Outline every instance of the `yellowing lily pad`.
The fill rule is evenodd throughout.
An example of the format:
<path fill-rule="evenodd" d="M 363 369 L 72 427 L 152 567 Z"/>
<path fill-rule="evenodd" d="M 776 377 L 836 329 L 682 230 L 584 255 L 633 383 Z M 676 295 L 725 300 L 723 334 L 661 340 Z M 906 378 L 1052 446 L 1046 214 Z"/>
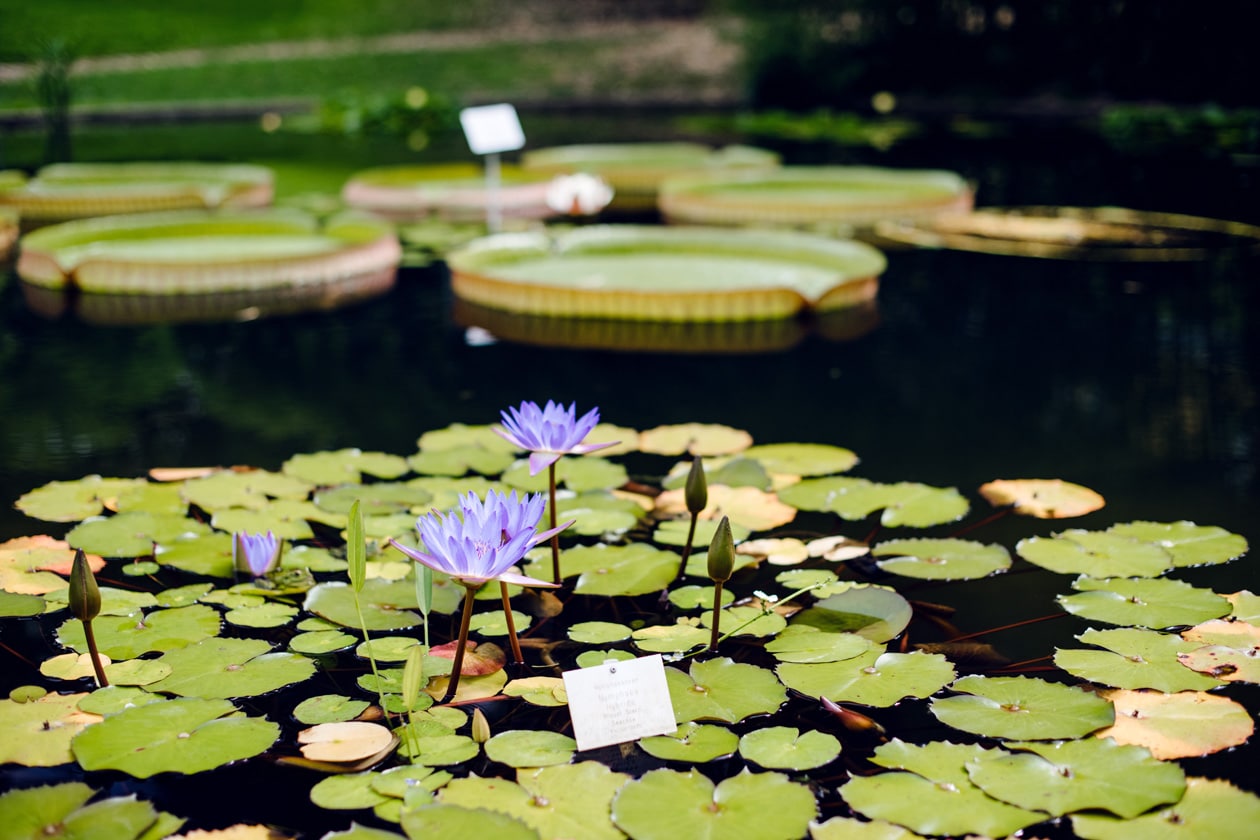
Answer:
<path fill-rule="evenodd" d="M 75 481 L 54 481 L 23 494 L 14 505 L 28 516 L 46 521 L 65 522 L 77 522 L 102 513 L 105 509 L 105 501 L 144 483 L 144 479 L 104 478 L 98 475 L 91 475 Z"/>
<path fill-rule="evenodd" d="M 1114 704 L 1116 713 L 1113 726 L 1095 732 L 1096 737 L 1113 739 L 1118 743 L 1145 746 L 1157 759 L 1166 760 L 1202 756 L 1245 743 L 1254 732 L 1254 723 L 1244 706 L 1229 698 L 1200 691 L 1169 694 L 1155 691 L 1118 689 L 1102 692 L 1102 696 Z"/>
<path fill-rule="evenodd" d="M 354 762 L 374 756 L 392 747 L 398 740 L 388 728 L 375 723 L 355 721 L 321 723 L 301 731 L 296 735 L 302 755 L 308 759 L 329 762 Z"/>
<path fill-rule="evenodd" d="M 726 515 L 733 525 L 740 525 L 750 531 L 765 531 L 787 524 L 795 518 L 797 510 L 779 501 L 775 494 L 766 492 L 753 487 L 732 487 L 711 483 L 708 487 L 708 504 L 698 515 L 703 519 L 719 519 Z M 662 518 L 686 515 L 685 489 L 664 491 L 656 500 L 656 514 Z"/>
<path fill-rule="evenodd" d="M 1012 506 L 1015 512 L 1038 518 L 1053 519 L 1078 517 L 1100 509 L 1106 504 L 1103 497 L 1091 489 L 1058 479 L 999 479 L 983 484 L 979 489 L 979 494 L 996 507 Z"/>
<path fill-rule="evenodd" d="M 102 720 L 101 715 L 83 711 L 78 708 L 79 701 L 89 695 L 81 693 L 64 695 L 51 693 L 29 702 L 17 702 L 8 698 L 0 699 L 0 724 L 7 736 L 0 740 L 0 763 L 13 763 L 36 767 L 50 767 L 72 762 L 71 741 L 83 729 Z"/>
<path fill-rule="evenodd" d="M 676 455 L 687 454 L 703 456 L 724 455 L 740 452 L 752 445 L 752 437 L 748 432 L 719 424 L 688 423 L 656 427 L 639 433 L 639 449 L 644 452 L 666 455 Z"/>

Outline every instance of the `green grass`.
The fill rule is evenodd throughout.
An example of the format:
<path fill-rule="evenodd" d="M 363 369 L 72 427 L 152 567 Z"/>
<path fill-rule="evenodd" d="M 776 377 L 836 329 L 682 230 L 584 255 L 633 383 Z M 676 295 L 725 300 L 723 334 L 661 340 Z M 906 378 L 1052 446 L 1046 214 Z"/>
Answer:
<path fill-rule="evenodd" d="M 302 40 L 488 25 L 503 7 L 492 0 L 462 0 L 450 3 L 439 0 L 265 0 L 106 0 L 4 0 L 0 14 L 0 62 L 28 61 L 38 57 L 44 40 L 62 39 L 80 56 L 245 44 L 276 40 Z"/>

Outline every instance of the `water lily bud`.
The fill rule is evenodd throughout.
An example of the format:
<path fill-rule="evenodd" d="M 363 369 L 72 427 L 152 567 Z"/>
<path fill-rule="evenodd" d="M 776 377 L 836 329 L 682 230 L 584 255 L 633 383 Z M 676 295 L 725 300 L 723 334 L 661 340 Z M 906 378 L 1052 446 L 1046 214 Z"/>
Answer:
<path fill-rule="evenodd" d="M 684 498 L 688 511 L 694 515 L 699 514 L 707 505 L 707 484 L 701 456 L 696 456 L 692 461 L 689 473 L 686 481 Z"/>
<path fill-rule="evenodd" d="M 471 725 L 471 736 L 476 743 L 483 744 L 491 738 L 491 730 L 488 721 L 480 708 L 474 708 Z"/>
<path fill-rule="evenodd" d="M 91 621 L 99 614 L 101 607 L 101 596 L 91 568 L 82 549 L 77 548 L 70 576 L 68 598 L 70 610 L 75 617 L 81 621 Z"/>
<path fill-rule="evenodd" d="M 724 515 L 717 528 L 708 550 L 707 567 L 709 577 L 715 582 L 725 582 L 731 577 L 734 566 L 734 541 L 728 517 Z"/>

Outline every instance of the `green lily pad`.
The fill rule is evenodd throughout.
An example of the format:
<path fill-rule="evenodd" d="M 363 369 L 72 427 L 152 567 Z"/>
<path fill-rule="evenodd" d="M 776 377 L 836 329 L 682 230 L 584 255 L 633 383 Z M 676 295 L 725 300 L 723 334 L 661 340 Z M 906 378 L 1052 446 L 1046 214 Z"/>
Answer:
<path fill-rule="evenodd" d="M 781 662 L 800 663 L 820 663 L 841 661 L 854 658 L 871 650 L 875 643 L 863 636 L 847 632 L 827 632 L 806 624 L 794 624 L 786 628 L 765 646 L 765 650 Z"/>
<path fill-rule="evenodd" d="M 317 630 L 301 633 L 292 637 L 289 642 L 289 649 L 296 653 L 312 656 L 319 656 L 348 648 L 358 641 L 358 637 L 338 630 Z"/>
<path fill-rule="evenodd" d="M 735 754 L 739 746 L 739 736 L 723 726 L 685 722 L 680 724 L 675 732 L 663 735 L 646 737 L 639 740 L 638 745 L 648 754 L 660 759 L 695 764 L 703 763 Z"/>
<path fill-rule="evenodd" d="M 402 840 L 402 836 L 394 832 L 360 825 L 352 821 L 350 828 L 343 831 L 337 831 L 329 832 L 321 836 L 320 840 Z"/>
<path fill-rule="evenodd" d="M 620 487 L 628 481 L 627 469 L 622 465 L 597 456 L 588 455 L 579 457 L 565 456 L 555 463 L 557 486 L 561 485 L 576 493 Z M 548 472 L 544 470 L 531 477 L 528 462 L 521 460 L 501 474 L 500 481 L 509 487 L 528 492 L 545 492 L 548 488 Z"/>
<path fill-rule="evenodd" d="M 862 520 L 875 511 L 883 509 L 880 520 L 883 526 L 927 527 L 958 521 L 969 511 L 969 502 L 954 488 L 938 488 L 911 482 L 882 484 L 858 478 L 838 476 L 807 479 L 778 491 L 779 500 L 800 509 L 831 512 L 847 520 Z"/>
<path fill-rule="evenodd" d="M 470 623 L 470 630 L 484 636 L 506 636 L 509 632 L 506 612 L 502 610 L 493 610 L 473 614 Z M 530 625 L 532 620 L 530 616 L 512 609 L 512 618 L 515 629 L 518 633 L 527 629 Z"/>
<path fill-rule="evenodd" d="M 418 639 L 406 636 L 379 636 L 359 644 L 354 653 L 361 658 L 368 659 L 373 659 L 378 662 L 405 662 L 409 657 L 411 648 L 422 643 Z"/>
<path fill-rule="evenodd" d="M 466 840 L 470 837 L 492 837 L 496 840 L 540 840 L 539 833 L 518 820 L 504 814 L 480 808 L 435 803 L 405 810 L 401 816 L 401 824 L 410 840 Z"/>
<path fill-rule="evenodd" d="M 130 577 L 138 577 L 152 575 L 158 573 L 160 569 L 159 565 L 155 562 L 149 561 L 140 561 L 126 564 L 121 569 L 123 575 Z"/>
<path fill-rule="evenodd" d="M 111 664 L 105 667 L 105 674 L 110 684 L 116 686 L 145 686 L 163 679 L 172 672 L 169 666 L 153 660 L 135 659 Z"/>
<path fill-rule="evenodd" d="M 391 482 L 381 482 L 370 484 L 342 484 L 318 490 L 313 497 L 314 503 L 323 510 L 347 516 L 354 501 L 359 501 L 364 518 L 409 512 L 415 509 L 425 509 L 432 503 L 433 494 L 422 487 Z"/>
<path fill-rule="evenodd" d="M 146 653 L 171 651 L 217 635 L 220 630 L 220 615 L 211 607 L 199 605 L 154 611 L 144 615 L 102 616 L 92 621 L 93 629 L 100 652 L 115 660 L 134 659 Z M 59 643 L 81 653 L 88 651 L 81 622 L 75 619 L 69 619 L 57 629 L 57 638 Z"/>
<path fill-rule="evenodd" d="M 437 790 L 454 778 L 449 772 L 436 770 L 432 768 L 414 764 L 393 767 L 378 774 L 374 774 L 370 784 L 374 790 L 386 796 L 401 799 L 405 798 L 410 790 L 421 789 L 432 792 Z"/>
<path fill-rule="evenodd" d="M 661 591 L 674 580 L 680 561 L 678 555 L 641 543 L 636 543 L 624 546 L 612 546 L 603 544 L 571 548 L 561 552 L 561 568 L 565 577 L 578 576 L 574 592 L 585 595 L 639 595 Z M 525 573 L 550 579 L 550 556 L 531 562 Z"/>
<path fill-rule="evenodd" d="M 1189 778 L 1184 796 L 1175 804 L 1125 820 L 1104 815 L 1076 814 L 1071 816 L 1072 829 L 1079 836 L 1088 840 L 1189 840 L 1193 838 L 1217 838 L 1241 836 L 1238 831 L 1248 831 L 1244 827 L 1257 825 L 1260 820 L 1260 797 L 1238 788 L 1223 779 Z"/>
<path fill-rule="evenodd" d="M 197 575 L 225 578 L 233 578 L 236 573 L 233 557 L 232 535 L 216 532 L 179 538 L 158 544 L 155 558 L 159 564 Z"/>
<path fill-rule="evenodd" d="M 90 475 L 74 481 L 54 481 L 23 494 L 13 505 L 28 516 L 45 521 L 64 522 L 75 522 L 102 514 L 105 501 L 146 483 L 145 479 L 105 478 L 98 475 Z"/>
<path fill-rule="evenodd" d="M 793 618 L 793 625 L 806 625 L 828 632 L 852 632 L 876 642 L 885 642 L 899 635 L 909 623 L 914 611 L 905 598 L 893 590 L 882 586 L 852 586 L 841 592 L 822 599 Z"/>
<path fill-rule="evenodd" d="M 484 745 L 487 757 L 494 761 L 516 768 L 527 767 L 538 767 L 569 763 L 577 749 L 576 743 L 573 738 L 562 733 L 543 730 L 508 730 L 494 735 Z"/>
<path fill-rule="evenodd" d="M 476 757 L 480 751 L 479 745 L 472 738 L 463 735 L 449 734 L 428 735 L 413 738 L 400 732 L 401 742 L 398 753 L 414 763 L 430 766 L 443 766 L 461 764 Z"/>
<path fill-rule="evenodd" d="M 36 767 L 49 767 L 64 764 L 73 760 L 70 747 L 73 737 L 85 728 L 102 720 L 98 715 L 80 710 L 77 703 L 88 695 L 80 693 L 63 695 L 51 693 L 30 702 L 17 702 L 8 698 L 0 699 L 0 726 L 7 736 L 0 740 L 0 763 L 12 763 Z"/>
<path fill-rule="evenodd" d="M 872 548 L 871 555 L 886 558 L 876 562 L 882 571 L 913 578 L 933 580 L 965 580 L 982 578 L 1008 569 L 1011 564 L 1009 553 L 1000 545 L 957 539 L 902 539 L 882 542 Z"/>
<path fill-rule="evenodd" d="M 85 804 L 97 791 L 79 782 L 69 782 L 58 785 L 12 790 L 0 796 L 0 824 L 5 825 L 5 836 L 14 840 L 40 840 L 51 837 L 67 840 L 147 840 L 151 837 L 160 837 L 179 828 L 183 821 L 177 818 L 163 819 L 150 803 L 139 800 L 133 795 L 108 798 Z"/>
<path fill-rule="evenodd" d="M 708 778 L 694 770 L 684 773 L 661 769 L 651 771 L 625 785 L 617 795 L 612 808 L 613 822 L 636 840 L 676 840 L 683 837 L 710 840 L 795 840 L 805 835 L 815 812 L 814 798 L 809 789 L 778 773 L 756 774 L 744 771 L 715 785 Z"/>
<path fill-rule="evenodd" d="M 1113 533 L 1159 545 L 1172 556 L 1173 565 L 1178 568 L 1194 566 L 1213 565 L 1229 562 L 1245 554 L 1249 548 L 1246 538 L 1215 526 L 1201 526 L 1185 521 L 1166 523 L 1139 521 L 1113 525 L 1108 530 Z"/>
<path fill-rule="evenodd" d="M 548 707 L 559 707 L 567 704 L 567 694 L 562 677 L 538 676 L 514 679 L 504 687 L 503 694 L 507 696 L 520 697 L 532 705 Z"/>
<path fill-rule="evenodd" d="M 1149 688 L 1167 692 L 1210 689 L 1223 684 L 1221 680 L 1190 670 L 1181 664 L 1178 657 L 1200 647 L 1197 643 L 1186 641 L 1175 635 L 1134 628 L 1119 628 L 1104 630 L 1089 628 L 1077 637 L 1080 641 L 1106 650 L 1086 650 L 1058 649 L 1054 656 L 1055 664 L 1073 675 L 1098 684 L 1127 689 Z"/>
<path fill-rule="evenodd" d="M 1016 551 L 1023 559 L 1040 567 L 1063 574 L 1079 574 L 1094 578 L 1157 577 L 1173 567 L 1172 555 L 1158 545 L 1110 531 L 1102 532 L 1072 529 L 1050 538 L 1034 537 L 1020 541 L 1016 546 Z"/>
<path fill-rule="evenodd" d="M 155 702 L 164 702 L 165 698 L 135 687 L 112 685 L 104 688 L 100 688 L 85 696 L 79 701 L 78 706 L 81 711 L 97 715 L 107 716 L 126 709 Z"/>
<path fill-rule="evenodd" d="M 261 695 L 307 679 L 315 673 L 315 665 L 311 660 L 301 655 L 285 652 L 271 652 L 271 645 L 262 639 L 212 638 L 166 653 L 158 661 L 172 668 L 171 675 L 146 687 L 150 691 L 202 698 L 215 699 Z"/>
<path fill-rule="evenodd" d="M 693 661 L 688 674 L 669 666 L 665 671 L 676 722 L 713 719 L 734 723 L 756 714 L 769 714 L 777 710 L 787 698 L 786 690 L 770 671 L 753 665 L 735 662 L 728 658 L 717 658 L 705 661 Z"/>
<path fill-rule="evenodd" d="M 157 605 L 166 608 L 184 607 L 197 603 L 199 599 L 208 593 L 214 588 L 212 583 L 198 583 L 184 586 L 165 589 L 156 594 Z"/>
<path fill-rule="evenodd" d="M 676 607 L 683 610 L 705 609 L 711 611 L 717 587 L 711 586 L 688 585 L 669 591 L 669 601 Z M 727 606 L 735 601 L 735 595 L 728 589 L 722 589 L 721 602 L 722 606 Z M 728 626 L 724 621 L 724 626 Z"/>
<path fill-rule="evenodd" d="M 386 480 L 398 478 L 408 472 L 409 468 L 406 460 L 400 456 L 379 452 L 364 452 L 354 447 L 340 450 L 294 455 L 283 463 L 281 470 L 283 474 L 297 478 L 314 485 L 325 486 L 341 484 L 345 482 L 361 482 L 363 474 Z"/>
<path fill-rule="evenodd" d="M 833 761 L 841 752 L 841 744 L 833 735 L 813 730 L 802 733 L 796 728 L 778 726 L 755 729 L 739 738 L 739 751 L 744 758 L 766 769 L 802 771 L 820 767 Z"/>
<path fill-rule="evenodd" d="M 422 451 L 409 457 L 408 464 L 418 473 L 433 476 L 459 477 L 471 472 L 482 475 L 497 475 L 509 469 L 516 460 L 513 452 L 494 451 L 475 444 L 468 444 L 460 446 Z"/>
<path fill-rule="evenodd" d="M 457 478 L 438 476 L 422 476 L 405 482 L 405 487 L 421 489 L 431 494 L 433 498 L 425 508 L 443 511 L 457 507 L 460 497 L 470 492 L 483 499 L 491 488 L 506 493 L 508 489 L 499 482 L 490 480 L 481 476 L 466 476 Z"/>
<path fill-rule="evenodd" d="M 557 522 L 574 520 L 574 524 L 564 532 L 571 535 L 597 536 L 622 534 L 634 527 L 648 513 L 633 499 L 620 498 L 605 490 L 578 493 L 557 500 Z M 544 519 L 549 521 L 549 514 L 544 514 Z"/>
<path fill-rule="evenodd" d="M 625 650 L 587 650 L 579 654 L 575 659 L 575 663 L 579 668 L 594 667 L 609 661 L 624 661 L 637 658 L 635 654 Z"/>
<path fill-rule="evenodd" d="M 183 486 L 183 495 L 188 502 L 211 513 L 230 508 L 263 509 L 270 503 L 269 499 L 305 500 L 314 488 L 310 482 L 290 476 L 261 470 L 222 471 L 203 478 L 186 481 Z"/>
<path fill-rule="evenodd" d="M 956 681 L 951 688 L 959 694 L 934 700 L 930 709 L 938 720 L 954 728 L 989 737 L 1022 740 L 1048 740 L 1081 737 L 1113 723 L 1115 712 L 1110 702 L 1096 695 L 1075 687 L 1024 677 L 994 677 L 968 676 Z"/>
<path fill-rule="evenodd" d="M 570 626 L 567 632 L 570 639 L 575 642 L 586 644 L 604 644 L 626 640 L 631 636 L 632 629 L 622 624 L 600 621 L 588 621 L 574 624 Z"/>
<path fill-rule="evenodd" d="M 844 817 L 834 817 L 824 822 L 811 824 L 810 829 L 810 840 L 918 840 L 922 836 L 900 826 L 880 820 L 867 821 Z"/>
<path fill-rule="evenodd" d="M 299 611 L 296 607 L 276 602 L 270 602 L 263 604 L 230 610 L 223 618 L 229 623 L 240 627 L 267 628 L 281 627 L 289 623 L 298 615 Z"/>
<path fill-rule="evenodd" d="M 294 718 L 300 722 L 310 725 L 325 723 L 350 721 L 356 718 L 369 708 L 369 702 L 364 700 L 356 700 L 343 695 L 326 694 L 309 697 L 297 705 L 293 711 Z"/>
<path fill-rule="evenodd" d="M 760 490 L 769 491 L 773 483 L 767 469 L 760 461 L 742 456 L 736 456 L 731 458 L 722 458 L 706 461 L 704 465 L 707 484 L 714 486 L 723 485 L 730 487 L 754 487 Z M 684 488 L 690 469 L 691 461 L 683 461 L 672 467 L 669 474 L 662 482 L 662 486 L 666 489 Z"/>
<path fill-rule="evenodd" d="M 908 697 L 926 698 L 954 680 L 955 673 L 952 664 L 944 656 L 916 651 L 908 654 L 882 652 L 877 649 L 846 660 L 819 664 L 783 663 L 775 671 L 786 686 L 811 697 L 824 697 L 837 703 L 855 703 L 876 707 L 889 707 Z"/>
<path fill-rule="evenodd" d="M 672 625 L 652 625 L 633 631 L 632 637 L 635 647 L 643 651 L 659 653 L 682 653 L 697 647 L 707 645 L 711 640 L 712 632 L 699 627 L 696 619 L 689 621 L 682 620 Z"/>
<path fill-rule="evenodd" d="M 719 617 L 720 623 L 720 631 L 725 635 L 765 637 L 776 635 L 787 626 L 786 619 L 774 611 L 768 611 L 752 606 L 735 606 L 722 610 Z M 701 626 L 712 627 L 713 614 L 710 610 L 700 614 Z"/>
<path fill-rule="evenodd" d="M 346 583 L 338 581 L 318 584 L 308 592 L 302 608 L 308 611 L 342 626 L 375 632 L 405 629 L 418 626 L 423 622 L 422 616 L 413 610 L 418 610 L 414 584 L 410 581 L 387 581 L 372 579 L 366 581 L 358 597 L 362 610 L 363 628 L 360 624 L 359 611 L 355 608 L 355 590 Z"/>
<path fill-rule="evenodd" d="M 270 747 L 279 735 L 279 726 L 264 719 L 241 715 L 229 700 L 182 698 L 125 709 L 86 729 L 74 738 L 71 745 L 76 759 L 85 770 L 116 769 L 142 779 L 164 772 L 193 774 L 257 755 Z"/>
<path fill-rule="evenodd" d="M 1119 745 L 1111 739 L 1087 738 L 1080 740 L 1006 745 L 1017 752 L 1006 754 L 990 752 L 968 763 L 967 769 L 970 780 L 991 796 L 1026 809 L 1046 812 L 1055 817 L 1081 810 L 1105 810 L 1124 818 L 1132 818 L 1156 806 L 1178 801 L 1185 790 L 1185 774 L 1178 765 L 1157 760 L 1145 748 Z"/>
<path fill-rule="evenodd" d="M 329 810 L 353 810 L 370 808 L 387 802 L 389 797 L 373 788 L 373 780 L 381 775 L 372 771 L 351 774 L 330 775 L 316 783 L 311 789 L 309 795 L 311 802 L 321 808 Z"/>
<path fill-rule="evenodd" d="M 264 507 L 256 509 L 238 508 L 221 509 L 213 513 L 211 523 L 217 529 L 230 533 L 241 532 L 257 533 L 272 532 L 279 538 L 291 540 L 311 539 L 315 535 L 307 521 L 319 521 L 334 527 L 345 527 L 344 517 L 324 511 L 312 503 L 304 500 L 279 499 L 270 502 Z"/>
<path fill-rule="evenodd" d="M 153 554 L 155 544 L 173 541 L 183 536 L 209 534 L 210 526 L 182 515 L 132 512 L 101 518 L 88 519 L 70 530 L 66 536 L 67 543 L 75 548 L 81 548 L 86 552 L 107 557 L 141 557 Z"/>
<path fill-rule="evenodd" d="M 333 556 L 328 550 L 304 545 L 290 547 L 282 554 L 281 563 L 281 569 L 306 569 L 312 572 L 344 572 L 348 565 L 343 558 Z"/>
<path fill-rule="evenodd" d="M 47 677 L 55 679 L 72 681 L 93 676 L 95 672 L 90 654 L 83 654 L 67 653 L 44 660 L 40 665 L 40 673 Z"/>
<path fill-rule="evenodd" d="M 103 585 L 99 590 L 101 598 L 100 616 L 132 616 L 138 619 L 141 611 L 158 605 L 158 601 L 155 596 L 147 592 L 120 589 Z M 68 588 L 46 594 L 44 599 L 50 604 L 68 604 Z"/>
<path fill-rule="evenodd" d="M 653 540 L 661 544 L 682 547 L 686 545 L 690 526 L 689 518 L 662 521 L 653 533 Z M 707 548 L 714 536 L 719 523 L 718 520 L 699 519 L 696 524 L 695 532 L 692 538 L 693 549 L 699 547 Z M 738 543 L 749 537 L 750 529 L 735 522 L 730 523 L 734 541 Z M 756 562 L 756 558 L 747 557 L 742 565 L 749 565 Z M 707 568 L 700 573 L 707 577 Z M 689 567 L 688 573 L 692 574 Z"/>
<path fill-rule="evenodd" d="M 119 512 L 143 511 L 156 514 L 183 514 L 187 512 L 188 505 L 181 493 L 181 485 L 177 483 L 160 483 L 144 482 L 123 490 L 116 497 L 114 509 Z"/>
<path fill-rule="evenodd" d="M 512 453 L 517 451 L 515 446 L 495 431 L 494 425 L 468 425 L 460 423 L 454 423 L 444 428 L 427 431 L 418 438 L 417 445 L 421 451 L 439 451 L 473 445 L 490 451 Z"/>
<path fill-rule="evenodd" d="M 757 444 L 743 451 L 742 457 L 760 462 L 769 473 L 803 476 L 818 476 L 847 472 L 858 463 L 858 456 L 850 450 L 836 446 L 806 443 Z"/>
<path fill-rule="evenodd" d="M 21 617 L 27 617 L 38 615 L 45 610 L 45 600 L 38 595 L 28 594 L 19 594 L 6 591 L 0 591 L 0 618 Z"/>
<path fill-rule="evenodd" d="M 1081 594 L 1057 597 L 1057 601 L 1068 613 L 1088 619 L 1116 625 L 1147 627 L 1157 629 L 1182 625 L 1193 625 L 1230 614 L 1232 607 L 1229 601 L 1209 590 L 1194 587 L 1182 581 L 1162 578 L 1142 579 L 1121 578 L 1100 580 L 1079 577 L 1072 585 Z"/>

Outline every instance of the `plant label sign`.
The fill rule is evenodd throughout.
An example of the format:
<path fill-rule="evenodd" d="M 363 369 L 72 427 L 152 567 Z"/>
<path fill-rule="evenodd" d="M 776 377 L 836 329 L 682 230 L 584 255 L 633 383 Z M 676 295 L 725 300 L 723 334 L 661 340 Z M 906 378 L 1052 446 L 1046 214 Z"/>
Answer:
<path fill-rule="evenodd" d="M 587 750 L 634 740 L 639 738 L 676 732 L 677 727 L 665 675 L 662 657 L 658 654 L 624 661 L 608 660 L 601 665 L 565 672 L 563 677 L 578 750 Z"/>
<path fill-rule="evenodd" d="M 525 144 L 525 137 L 515 108 L 510 104 L 494 104 L 465 108 L 460 113 L 460 123 L 471 151 L 478 155 L 496 154 L 521 149 Z"/>

